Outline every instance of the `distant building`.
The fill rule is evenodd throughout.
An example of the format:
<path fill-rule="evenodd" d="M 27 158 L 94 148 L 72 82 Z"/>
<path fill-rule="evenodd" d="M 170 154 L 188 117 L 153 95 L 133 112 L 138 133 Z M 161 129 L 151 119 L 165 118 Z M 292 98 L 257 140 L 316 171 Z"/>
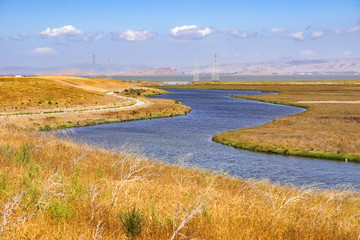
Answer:
<path fill-rule="evenodd" d="M 24 77 L 21 75 L 16 75 L 13 77 L 17 78 Z"/>

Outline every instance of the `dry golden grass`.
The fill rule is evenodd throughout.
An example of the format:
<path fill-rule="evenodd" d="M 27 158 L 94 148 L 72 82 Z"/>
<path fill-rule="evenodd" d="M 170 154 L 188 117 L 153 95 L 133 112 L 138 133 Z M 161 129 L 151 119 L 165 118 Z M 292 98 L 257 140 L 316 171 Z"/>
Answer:
<path fill-rule="evenodd" d="M 276 186 L 264 181 L 246 181 L 209 172 L 204 170 L 164 164 L 146 159 L 141 156 L 130 154 L 123 150 L 110 151 L 77 143 L 29 129 L 29 122 L 22 120 L 27 119 L 31 122 L 44 121 L 33 118 L 0 118 L 0 239 L 7 239 L 251 239 L 357 239 L 360 234 L 360 197 L 358 193 L 345 189 L 341 191 L 330 190 L 322 191 L 310 187 Z M 110 111 L 103 113 L 86 115 L 63 115 L 54 126 L 58 126 L 60 122 L 74 118 L 86 122 L 106 119 L 110 117 L 133 119 L 130 115 L 150 117 L 158 117 L 154 114 L 171 114 L 186 110 L 185 106 L 168 101 L 153 99 L 151 104 L 122 112 Z M 52 124 L 52 120 L 48 119 L 43 123 Z"/>
<path fill-rule="evenodd" d="M 275 95 L 258 95 L 236 96 L 238 97 L 282 104 L 300 106 L 307 108 L 305 112 L 291 116 L 278 119 L 272 122 L 259 127 L 229 131 L 215 135 L 213 139 L 218 142 L 230 145 L 239 148 L 255 151 L 333 159 L 355 161 L 360 162 L 360 103 L 342 103 L 342 101 L 356 101 L 360 100 L 360 81 L 325 81 L 313 82 L 309 82 L 230 82 L 218 84 L 219 83 L 202 83 L 190 87 L 197 88 L 234 89 L 251 90 L 259 90 L 271 92 L 279 92 Z M 315 101 L 315 103 L 298 103 L 303 101 Z M 330 103 L 316 103 L 316 101 L 330 101 Z M 336 103 L 331 103 L 331 101 L 339 101 Z"/>
<path fill-rule="evenodd" d="M 49 131 L 50 130 L 67 128 L 93 125 L 97 124 L 118 122 L 136 120 L 156 118 L 165 117 L 169 117 L 186 114 L 192 110 L 190 108 L 180 103 L 176 104 L 174 101 L 162 99 L 152 99 L 138 98 L 146 102 L 146 104 L 141 106 L 121 109 L 122 108 L 112 109 L 108 109 L 105 111 L 83 112 L 53 114 L 22 116 L 12 116 L 6 117 L 7 120 L 20 121 L 25 128 L 32 129 Z"/>
<path fill-rule="evenodd" d="M 0 114 L 9 113 L 13 113 L 30 112 L 38 110 L 55 110 L 73 108 L 81 108 L 91 106 L 122 105 L 126 100 L 114 96 L 110 96 L 101 92 L 91 91 L 80 88 L 75 86 L 71 86 L 51 79 L 39 78 L 0 78 Z M 119 83 L 119 88 L 124 86 Z"/>
<path fill-rule="evenodd" d="M 18 131 L 18 124 L 7 123 L 0 126 L 0 209 L 2 217 L 0 221 L 0 238 L 25 239 L 126 239 L 131 236 L 124 226 L 126 221 L 121 220 L 127 210 L 135 209 L 133 216 L 135 226 L 141 226 L 136 239 L 181 239 L 185 237 L 195 239 L 357 239 L 360 233 L 360 195 L 350 191 L 321 191 L 309 188 L 283 187 L 272 185 L 265 181 L 253 182 L 224 176 L 204 171 L 162 164 L 125 153 L 117 153 L 63 140 L 36 132 Z"/>
<path fill-rule="evenodd" d="M 166 91 L 135 85 L 131 83 L 122 81 L 107 79 L 92 79 L 75 77 L 53 76 L 44 76 L 35 78 L 0 78 L 0 115 L 7 115 L 6 119 L 14 119 L 31 128 L 46 130 L 79 126 L 83 126 L 102 123 L 135 120 L 140 119 L 173 116 L 188 113 L 191 109 L 181 104 L 177 104 L 173 101 L 167 100 L 151 99 L 143 98 L 142 96 L 165 93 Z M 138 98 L 147 103 L 140 107 L 119 109 L 119 107 L 135 104 L 134 100 L 128 100 L 104 93 L 115 90 L 119 93 L 138 93 L 135 95 L 122 94 L 134 98 Z M 96 109 L 105 109 L 107 110 L 88 112 L 84 110 L 94 110 Z M 25 113 L 25 117 L 16 115 Z M 28 113 L 36 113 L 36 115 L 31 115 Z"/>
<path fill-rule="evenodd" d="M 54 82 L 56 82 L 67 85 L 92 91 L 106 92 L 110 91 L 114 91 L 124 89 L 133 86 L 131 82 L 116 80 L 105 78 L 87 78 L 67 76 L 38 76 L 37 78 L 50 80 Z"/>

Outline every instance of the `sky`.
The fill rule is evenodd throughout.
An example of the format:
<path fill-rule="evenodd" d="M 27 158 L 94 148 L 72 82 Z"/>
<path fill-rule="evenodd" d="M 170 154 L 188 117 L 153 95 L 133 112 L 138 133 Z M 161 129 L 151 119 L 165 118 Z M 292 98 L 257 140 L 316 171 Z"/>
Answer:
<path fill-rule="evenodd" d="M 0 0 L 0 67 L 20 66 L 25 67 L 46 67 L 66 65 L 77 63 L 91 63 L 93 54 L 95 54 L 97 63 L 107 63 L 108 59 L 114 64 L 132 66 L 171 67 L 175 68 L 193 65 L 195 61 L 200 65 L 211 65 L 215 52 L 220 64 L 274 61 L 282 59 L 321 59 L 360 58 L 360 0 L 221 0 L 214 1 L 192 0 L 67 0 Z"/>

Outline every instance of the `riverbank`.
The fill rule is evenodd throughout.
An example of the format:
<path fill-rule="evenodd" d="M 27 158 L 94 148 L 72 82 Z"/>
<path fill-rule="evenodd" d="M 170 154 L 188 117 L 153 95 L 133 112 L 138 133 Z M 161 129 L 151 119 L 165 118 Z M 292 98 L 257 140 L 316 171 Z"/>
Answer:
<path fill-rule="evenodd" d="M 359 121 L 360 117 L 360 105 L 358 102 L 360 98 L 360 81 L 322 81 L 320 82 L 228 82 L 223 83 L 213 82 L 200 82 L 188 88 L 207 89 L 226 89 L 249 90 L 259 90 L 267 92 L 277 92 L 278 94 L 256 96 L 252 95 L 232 96 L 236 97 L 279 104 L 302 107 L 307 109 L 307 111 L 291 116 L 281 118 L 267 124 L 253 128 L 235 130 L 217 134 L 213 138 L 214 141 L 228 145 L 237 148 L 255 151 L 271 153 L 346 161 L 360 162 L 360 141 L 358 137 L 360 133 Z"/>
<path fill-rule="evenodd" d="M 156 88 L 143 87 L 147 83 L 122 81 L 107 79 L 92 79 L 76 77 L 50 76 L 40 76 L 35 78 L 0 78 L 0 117 L 4 118 L 8 121 L 16 121 L 20 125 L 28 129 L 47 130 L 45 131 L 68 128 L 93 125 L 97 124 L 146 119 L 183 115 L 189 113 L 192 109 L 175 101 L 160 99 L 150 99 L 145 97 L 149 95 L 162 94 L 167 92 Z"/>
<path fill-rule="evenodd" d="M 255 181 L 223 176 L 200 169 L 194 169 L 150 161 L 138 155 L 132 155 L 125 152 L 118 153 L 58 138 L 39 132 L 20 130 L 17 125 L 0 123 L 0 209 L 2 216 L 0 223 L 2 228 L 0 234 L 2 238 L 22 239 L 47 238 L 69 239 L 73 238 L 124 239 L 133 235 L 141 239 L 179 239 L 183 236 L 194 238 L 212 239 L 356 239 L 360 233 L 359 229 L 360 195 L 346 188 L 341 191 L 325 190 L 317 190 L 311 187 L 276 186 L 266 181 Z"/>
<path fill-rule="evenodd" d="M 22 123 L 23 118 L 16 118 L 13 122 L 3 118 L 0 123 L 0 238 L 19 239 L 174 239 L 190 238 L 205 239 L 356 239 L 360 234 L 359 226 L 360 200 L 359 193 L 350 188 L 339 190 L 318 190 L 313 186 L 295 187 L 290 185 L 280 186 L 272 184 L 265 180 L 261 181 L 245 180 L 213 173 L 205 170 L 165 164 L 123 151 L 111 151 L 96 147 L 74 142 L 70 139 L 58 138 Z"/>

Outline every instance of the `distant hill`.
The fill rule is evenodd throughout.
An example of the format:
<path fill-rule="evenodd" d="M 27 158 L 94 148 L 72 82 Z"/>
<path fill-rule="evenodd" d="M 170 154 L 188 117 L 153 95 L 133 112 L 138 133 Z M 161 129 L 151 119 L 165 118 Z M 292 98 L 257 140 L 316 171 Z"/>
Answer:
<path fill-rule="evenodd" d="M 245 64 L 238 64 L 220 65 L 218 70 L 222 73 L 231 73 L 235 75 L 239 75 L 250 74 L 260 75 L 283 74 L 285 75 L 290 74 L 309 74 L 307 73 L 316 74 L 351 74 L 360 73 L 360 59 L 331 59 L 329 60 L 296 60 L 284 61 L 261 63 Z"/>
<path fill-rule="evenodd" d="M 244 63 L 222 64 L 218 65 L 219 74 L 242 75 L 281 75 L 304 74 L 360 74 L 360 59 L 356 58 L 313 60 L 304 60 L 288 58 L 275 61 L 252 63 Z M 99 75 L 122 75 L 126 76 L 133 75 L 147 76 L 158 75 L 172 75 L 193 74 L 193 66 L 190 66 L 177 69 L 166 67 L 162 67 L 156 68 L 143 65 L 133 65 L 125 66 L 112 64 L 110 69 L 104 64 L 100 64 L 96 66 L 96 73 Z M 82 64 L 74 64 L 63 66 L 44 68 L 14 67 L 0 67 L 0 75 L 13 75 L 17 74 L 28 75 L 36 75 L 40 74 L 53 75 L 69 75 L 78 76 L 91 75 L 91 63 L 84 63 Z M 206 65 L 204 66 L 198 66 L 199 74 L 212 74 L 212 65 Z"/>
<path fill-rule="evenodd" d="M 115 73 L 112 74 L 115 75 L 121 75 L 126 76 L 130 75 L 141 76 L 145 76 L 164 75 L 181 75 L 181 73 L 177 70 L 172 68 L 168 68 L 163 67 L 159 68 L 154 68 L 143 70 L 133 70 Z"/>

